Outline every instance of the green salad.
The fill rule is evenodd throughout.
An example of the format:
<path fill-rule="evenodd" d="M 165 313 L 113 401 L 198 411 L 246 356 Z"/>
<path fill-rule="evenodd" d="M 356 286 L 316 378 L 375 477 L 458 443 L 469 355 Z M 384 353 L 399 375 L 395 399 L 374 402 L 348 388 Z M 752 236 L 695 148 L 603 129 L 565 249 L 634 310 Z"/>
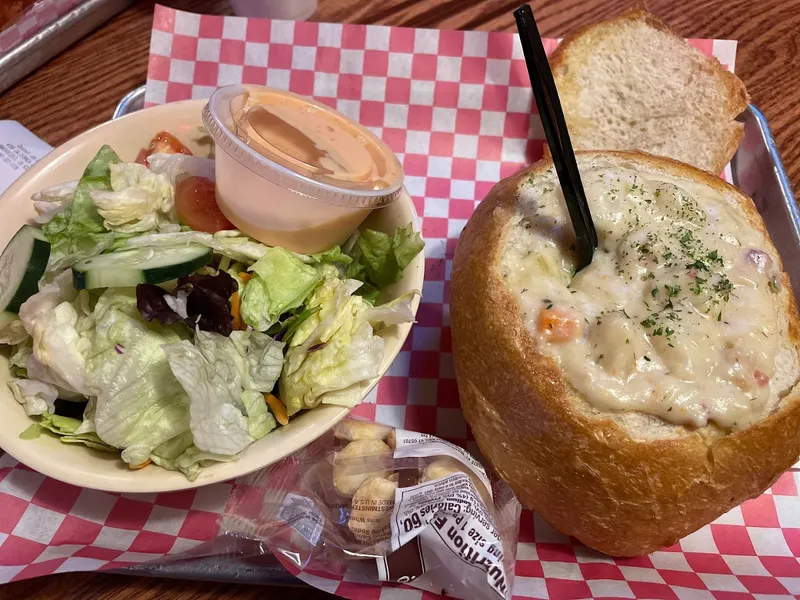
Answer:
<path fill-rule="evenodd" d="M 202 469 L 216 461 L 235 461 L 237 454 L 302 411 L 323 403 L 353 407 L 360 401 L 369 382 L 379 375 L 385 343 L 375 330 L 413 320 L 411 304 L 416 291 L 381 305 L 381 290 L 401 279 L 403 270 L 423 248 L 423 242 L 410 223 L 390 234 L 365 229 L 357 232 L 346 243 L 319 254 L 303 255 L 257 242 L 233 228 L 215 204 L 213 160 L 193 156 L 179 143 L 163 145 L 169 134 L 160 133 L 134 163 L 125 163 L 108 145 L 100 149 L 79 180 L 42 190 L 32 198 L 39 214 L 34 225 L 23 226 L 0 255 L 0 343 L 10 345 L 11 392 L 34 422 L 20 436 L 27 439 L 55 433 L 61 441 L 119 455 L 133 470 L 152 463 L 194 479 Z"/>

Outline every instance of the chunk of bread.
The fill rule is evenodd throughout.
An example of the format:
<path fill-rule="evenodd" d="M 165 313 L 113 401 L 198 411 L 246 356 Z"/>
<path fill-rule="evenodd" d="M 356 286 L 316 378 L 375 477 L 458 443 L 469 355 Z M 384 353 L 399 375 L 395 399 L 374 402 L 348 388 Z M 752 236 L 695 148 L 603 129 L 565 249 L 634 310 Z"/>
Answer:
<path fill-rule="evenodd" d="M 672 544 L 746 500 L 762 494 L 800 455 L 800 395 L 796 363 L 787 369 L 789 377 L 775 376 L 785 382 L 758 421 L 743 430 L 725 431 L 710 422 L 704 427 L 674 424 L 638 411 L 614 411 L 595 408 L 569 381 L 561 366 L 537 341 L 530 328 L 522 299 L 509 288 L 502 262 L 509 244 L 529 228 L 519 216 L 530 208 L 531 190 L 553 179 L 553 163 L 545 159 L 498 183 L 476 209 L 463 231 L 453 261 L 451 311 L 453 353 L 461 405 L 483 455 L 529 509 L 533 509 L 557 529 L 602 552 L 618 556 L 642 555 Z M 752 201 L 718 177 L 668 159 L 630 152 L 577 152 L 578 167 L 583 171 L 595 164 L 636 170 L 640 175 L 666 175 L 702 186 L 727 202 L 751 228 L 764 233 L 765 247 L 780 274 L 773 299 L 782 323 L 780 339 L 797 356 L 800 351 L 800 318 L 789 280 Z M 552 221 L 544 220 L 544 227 L 553 227 Z"/>
<path fill-rule="evenodd" d="M 574 150 L 637 150 L 687 163 L 718 175 L 733 156 L 743 135 L 743 125 L 734 119 L 749 105 L 749 98 L 744 85 L 738 77 L 724 69 L 716 58 L 709 58 L 672 32 L 661 20 L 643 10 L 630 10 L 617 17 L 590 25 L 565 38 L 551 56 L 550 61 Z"/>

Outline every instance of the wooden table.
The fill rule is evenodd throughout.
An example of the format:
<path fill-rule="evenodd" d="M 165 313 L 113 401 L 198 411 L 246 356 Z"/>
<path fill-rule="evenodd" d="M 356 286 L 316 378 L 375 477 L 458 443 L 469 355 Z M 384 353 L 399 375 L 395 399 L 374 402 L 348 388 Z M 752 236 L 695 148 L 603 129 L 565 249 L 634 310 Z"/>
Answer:
<path fill-rule="evenodd" d="M 145 80 L 153 1 L 139 1 L 100 29 L 0 96 L 0 119 L 15 119 L 55 146 L 92 126 L 108 119 L 121 96 Z M 667 21 L 678 33 L 688 37 L 736 39 L 740 41 L 736 70 L 751 94 L 752 102 L 765 113 L 777 140 L 794 189 L 800 181 L 800 107 L 795 89 L 800 78 L 800 14 L 795 0 L 647 0 L 647 8 Z M 2 597 L 47 599 L 162 599 L 166 600 L 275 598 L 292 599 L 329 598 L 327 594 L 303 588 L 280 589 L 192 582 L 156 581 L 114 575 L 70 574 L 7 585 L 0 592 Z M 430 28 L 514 30 L 511 12 L 521 0 L 321 0 L 314 20 Z M 557 37 L 585 24 L 640 4 L 640 0 L 537 0 L 532 2 L 542 34 Z M 227 0 L 161 0 L 164 4 L 197 12 L 230 14 Z"/>

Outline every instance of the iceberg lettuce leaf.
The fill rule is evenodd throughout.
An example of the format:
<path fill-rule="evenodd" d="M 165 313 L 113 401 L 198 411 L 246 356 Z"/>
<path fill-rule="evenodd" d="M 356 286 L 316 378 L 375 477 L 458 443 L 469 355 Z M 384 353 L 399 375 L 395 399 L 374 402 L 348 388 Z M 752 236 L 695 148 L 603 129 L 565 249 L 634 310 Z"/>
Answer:
<path fill-rule="evenodd" d="M 7 383 L 13 396 L 23 407 L 27 415 L 31 416 L 40 415 L 47 413 L 53 413 L 55 409 L 55 401 L 58 397 L 59 391 L 55 386 L 37 380 L 21 379 L 13 379 Z"/>
<path fill-rule="evenodd" d="M 110 289 L 98 300 L 94 315 L 96 322 L 92 352 L 87 361 L 87 383 L 93 395 L 97 396 L 94 418 L 97 434 L 104 442 L 123 450 L 122 457 L 125 462 L 135 466 L 144 463 L 155 448 L 189 429 L 189 402 L 183 387 L 173 374 L 162 346 L 177 343 L 181 340 L 180 334 L 170 328 L 146 324 L 139 317 L 133 290 Z"/>
<path fill-rule="evenodd" d="M 272 389 L 280 373 L 283 345 L 258 332 L 233 332 L 230 337 L 197 330 L 194 345 L 187 341 L 163 347 L 173 372 L 183 385 L 190 399 L 190 424 L 194 446 L 200 451 L 226 456 L 235 455 L 276 426 L 267 409 L 263 393 Z"/>
<path fill-rule="evenodd" d="M 365 317 L 373 326 L 390 326 L 403 323 L 414 322 L 415 317 L 412 308 L 413 299 L 421 293 L 417 290 L 411 290 L 384 304 L 370 307 L 366 310 Z"/>
<path fill-rule="evenodd" d="M 180 471 L 191 481 L 195 480 L 203 468 L 215 462 L 228 462 L 236 460 L 235 456 L 213 454 L 198 449 L 193 443 L 191 432 L 186 432 L 166 442 L 154 450 L 150 459 L 157 465 L 168 470 Z"/>
<path fill-rule="evenodd" d="M 87 166 L 75 189 L 71 204 L 61 212 L 53 216 L 41 229 L 51 244 L 51 256 L 49 270 L 54 271 L 68 267 L 79 260 L 92 256 L 91 251 L 101 252 L 113 243 L 113 234 L 109 233 L 103 222 L 103 218 L 98 212 L 91 198 L 92 191 L 111 190 L 111 165 L 120 162 L 119 158 L 109 146 L 103 146 Z"/>
<path fill-rule="evenodd" d="M 71 272 L 65 271 L 22 304 L 19 315 L 25 328 L 32 338 L 32 357 L 41 364 L 33 366 L 46 368 L 46 372 L 38 375 L 31 374 L 31 359 L 27 365 L 29 377 L 56 385 L 66 390 L 84 395 L 90 395 L 85 380 L 85 368 L 86 356 L 91 348 L 91 339 L 87 333 L 88 319 L 77 300 L 78 295 L 72 286 Z"/>
<path fill-rule="evenodd" d="M 378 376 L 383 356 L 384 340 L 376 335 L 364 315 L 369 306 L 362 298 L 352 294 L 360 286 L 360 282 L 343 281 L 333 276 L 326 278 L 308 301 L 308 307 L 320 307 L 319 311 L 307 319 L 297 330 L 291 340 L 279 386 L 281 399 L 286 406 L 289 416 L 325 401 L 326 395 L 330 394 L 344 402 L 341 391 Z M 346 400 L 349 406 L 356 405 L 362 396 L 350 395 Z"/>
<path fill-rule="evenodd" d="M 174 187 L 166 175 L 155 173 L 142 164 L 134 163 L 118 163 L 110 165 L 110 189 L 98 189 L 91 192 L 91 198 L 98 212 L 103 219 L 103 224 L 106 229 L 126 234 L 146 232 L 177 221 L 177 217 L 173 214 L 174 202 Z"/>
<path fill-rule="evenodd" d="M 223 231 L 212 234 L 192 230 L 167 233 L 153 233 L 136 237 L 129 240 L 127 247 L 147 247 L 170 246 L 182 244 L 197 243 L 207 246 L 215 252 L 231 259 L 249 265 L 258 260 L 267 252 L 268 247 L 242 234 L 238 231 Z"/>

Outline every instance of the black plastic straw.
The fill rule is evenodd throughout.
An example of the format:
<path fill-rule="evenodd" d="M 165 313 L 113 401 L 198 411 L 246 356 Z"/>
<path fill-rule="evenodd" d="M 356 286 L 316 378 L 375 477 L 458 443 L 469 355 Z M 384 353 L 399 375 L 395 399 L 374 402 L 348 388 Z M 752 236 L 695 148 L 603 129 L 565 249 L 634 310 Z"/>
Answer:
<path fill-rule="evenodd" d="M 558 177 L 564 196 L 577 241 L 577 270 L 581 270 L 591 263 L 594 250 L 598 243 L 597 234 L 586 199 L 557 91 L 544 48 L 531 8 L 526 4 L 518 8 L 514 13 L 534 96 Z"/>

